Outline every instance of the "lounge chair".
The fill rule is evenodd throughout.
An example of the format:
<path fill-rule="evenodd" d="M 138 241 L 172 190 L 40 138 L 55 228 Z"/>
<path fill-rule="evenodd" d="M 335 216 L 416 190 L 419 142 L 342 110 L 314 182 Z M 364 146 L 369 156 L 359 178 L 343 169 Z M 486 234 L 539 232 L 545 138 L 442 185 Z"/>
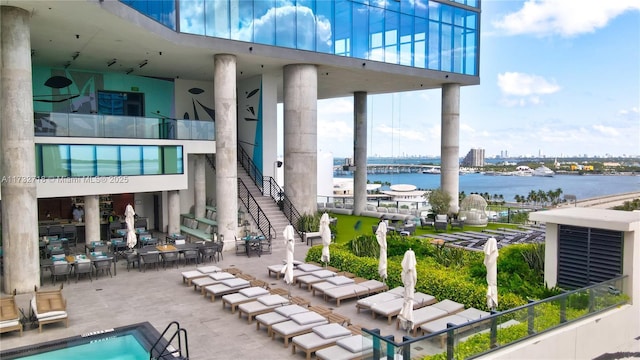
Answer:
<path fill-rule="evenodd" d="M 194 279 L 199 278 L 206 277 L 210 273 L 219 272 L 222 270 L 216 266 L 202 266 L 204 267 L 199 267 L 194 270 L 182 272 L 182 276 L 183 282 L 190 286 Z"/>
<path fill-rule="evenodd" d="M 349 278 L 343 275 L 339 275 L 324 279 L 324 281 L 313 283 L 311 285 L 312 294 L 315 296 L 317 291 L 319 294 L 323 294 L 326 289 L 353 284 L 357 283 L 354 278 Z"/>
<path fill-rule="evenodd" d="M 242 317 L 243 314 L 246 314 L 248 323 L 251 323 L 255 316 L 273 311 L 277 307 L 287 305 L 291 302 L 286 298 L 280 295 L 266 295 L 261 297 L 260 297 L 253 301 L 241 304 L 238 307 L 238 317 Z"/>
<path fill-rule="evenodd" d="M 211 285 L 218 284 L 220 281 L 228 279 L 235 278 L 234 275 L 227 272 L 222 271 L 222 272 L 209 273 L 207 276 L 199 278 L 192 280 L 192 284 L 194 288 L 194 292 L 200 290 L 201 294 L 205 296 L 205 288 Z"/>
<path fill-rule="evenodd" d="M 250 281 L 244 279 L 236 278 L 227 279 L 220 281 L 220 283 L 208 286 L 204 288 L 205 293 L 205 297 L 210 296 L 212 302 L 216 300 L 216 296 L 222 296 L 227 294 L 236 293 L 242 289 L 250 287 Z"/>
<path fill-rule="evenodd" d="M 358 314 L 362 310 L 370 310 L 372 305 L 379 303 L 389 301 L 403 297 L 404 287 L 400 286 L 393 289 L 383 292 L 365 297 L 357 301 L 356 306 Z"/>
<path fill-rule="evenodd" d="M 335 323 L 331 323 L 314 327 L 310 333 L 297 336 L 292 338 L 292 354 L 295 354 L 297 350 L 303 350 L 306 354 L 306 359 L 310 360 L 312 353 L 335 344 L 339 340 L 351 336 L 351 331 L 345 327 Z"/>
<path fill-rule="evenodd" d="M 293 276 L 294 280 L 294 282 L 297 281 L 297 278 L 303 276 L 308 275 L 316 271 L 323 270 L 325 269 L 319 265 L 307 263 L 303 263 L 295 267 Z"/>
<path fill-rule="evenodd" d="M 373 346 L 372 339 L 363 336 L 360 334 L 338 340 L 335 345 L 316 351 L 316 358 L 323 360 L 346 360 L 361 359 L 365 358 L 371 354 L 373 350 Z"/>
<path fill-rule="evenodd" d="M 454 314 L 450 315 L 425 323 L 420 326 L 420 329 L 423 334 L 430 333 L 435 333 L 447 329 L 448 324 L 459 325 L 486 317 L 490 315 L 490 313 L 474 308 L 469 308 Z M 439 335 L 440 339 L 441 347 L 444 347 L 444 342 L 446 338 L 446 333 Z"/>
<path fill-rule="evenodd" d="M 66 301 L 62 295 L 62 286 L 59 290 L 47 291 L 36 291 L 35 295 L 31 300 L 31 308 L 38 321 L 39 328 L 39 332 L 42 332 L 42 325 L 58 322 L 64 322 L 66 327 L 68 327 L 68 315 L 66 311 Z"/>
<path fill-rule="evenodd" d="M 238 305 L 254 300 L 261 296 L 268 295 L 270 291 L 262 287 L 255 286 L 242 289 L 237 293 L 229 294 L 222 296 L 222 304 L 223 310 L 227 304 L 230 306 L 232 314 L 234 313 Z"/>
<path fill-rule="evenodd" d="M 311 311 L 309 312 L 299 313 L 290 316 L 290 320 L 273 325 L 271 335 L 274 340 L 278 335 L 284 339 L 284 347 L 288 347 L 290 338 L 311 332 L 314 327 L 321 325 L 327 324 L 328 320 L 323 316 L 315 312 Z"/>
<path fill-rule="evenodd" d="M 464 305 L 447 299 L 431 305 L 423 307 L 413 312 L 413 323 L 411 324 L 414 338 L 417 334 L 418 328 L 423 324 L 464 310 Z M 397 324 L 396 328 L 400 328 L 400 319 L 397 319 Z"/>
<path fill-rule="evenodd" d="M 340 306 L 342 300 L 360 297 L 373 294 L 384 291 L 388 289 L 387 285 L 377 280 L 368 280 L 361 283 L 343 286 L 327 289 L 324 293 L 326 300 L 331 299 L 336 299 L 336 306 Z"/>
<path fill-rule="evenodd" d="M 307 275 L 296 277 L 296 281 L 299 287 L 302 287 L 303 283 L 307 288 L 307 290 L 311 290 L 311 286 L 312 284 L 324 281 L 329 278 L 337 275 L 334 271 L 322 270 L 315 271 Z"/>
<path fill-rule="evenodd" d="M 266 328 L 268 336 L 271 336 L 271 329 L 273 325 L 282 322 L 290 320 L 290 316 L 299 313 L 311 311 L 306 306 L 302 306 L 295 304 L 286 305 L 274 308 L 274 310 L 270 312 L 258 315 L 255 317 L 256 321 L 256 330 L 260 330 L 261 325 Z"/>
<path fill-rule="evenodd" d="M 392 318 L 400 313 L 404 302 L 404 297 L 399 298 L 388 301 L 375 304 L 371 307 L 372 317 L 374 318 L 378 315 L 386 316 L 388 320 L 388 324 L 392 324 Z M 435 303 L 436 301 L 435 297 L 431 295 L 422 293 L 417 291 L 414 295 L 414 304 L 413 309 L 415 310 Z"/>
<path fill-rule="evenodd" d="M 9 297 L 0 298 L 0 333 L 15 331 L 19 331 L 22 337 L 23 328 L 20 320 L 20 315 L 17 304 L 15 300 L 15 290 L 14 293 Z"/>

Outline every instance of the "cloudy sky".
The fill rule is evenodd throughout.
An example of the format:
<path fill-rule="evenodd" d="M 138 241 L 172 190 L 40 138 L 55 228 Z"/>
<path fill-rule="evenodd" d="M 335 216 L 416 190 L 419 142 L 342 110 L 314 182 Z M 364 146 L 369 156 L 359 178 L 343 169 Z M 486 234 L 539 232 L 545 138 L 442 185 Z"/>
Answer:
<path fill-rule="evenodd" d="M 480 67 L 481 85 L 461 88 L 460 139 L 460 153 L 463 157 L 470 148 L 484 148 L 488 157 L 507 151 L 510 156 L 525 155 L 565 156 L 570 155 L 640 155 L 640 0 L 531 0 L 525 1 L 483 0 Z M 368 96 L 368 156 L 440 155 L 440 90 Z M 353 104 L 352 97 L 318 101 L 318 150 L 334 153 L 334 157 L 353 156 Z"/>

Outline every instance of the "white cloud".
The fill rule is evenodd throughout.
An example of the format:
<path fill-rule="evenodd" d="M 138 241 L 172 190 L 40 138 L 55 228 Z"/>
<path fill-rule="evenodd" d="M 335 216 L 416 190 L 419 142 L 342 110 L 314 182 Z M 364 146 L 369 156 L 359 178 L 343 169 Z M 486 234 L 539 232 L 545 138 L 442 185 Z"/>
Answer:
<path fill-rule="evenodd" d="M 408 141 L 413 140 L 422 142 L 427 140 L 426 139 L 423 132 L 412 129 L 393 128 L 385 124 L 375 127 L 375 131 L 385 134 L 390 134 L 397 138 L 403 139 L 403 141 Z"/>
<path fill-rule="evenodd" d="M 618 136 L 621 134 L 615 128 L 607 126 L 601 125 L 593 125 L 593 129 L 598 132 L 604 134 L 602 135 L 611 136 Z"/>
<path fill-rule="evenodd" d="M 353 116 L 354 107 L 352 98 L 338 98 L 332 99 L 322 100 L 318 101 L 318 119 L 321 119 L 327 116 L 343 115 L 348 116 Z"/>
<path fill-rule="evenodd" d="M 493 26 L 504 31 L 510 35 L 529 34 L 540 36 L 548 36 L 558 34 L 565 37 L 570 37 L 592 32 L 604 27 L 614 18 L 627 11 L 640 10 L 640 1 L 636 0 L 527 0 L 522 8 L 516 12 L 508 14 L 498 20 L 493 22 Z"/>
<path fill-rule="evenodd" d="M 502 92 L 507 95 L 522 96 L 553 94 L 561 89 L 554 81 L 550 81 L 538 75 L 513 72 L 506 72 L 498 75 L 498 85 Z"/>

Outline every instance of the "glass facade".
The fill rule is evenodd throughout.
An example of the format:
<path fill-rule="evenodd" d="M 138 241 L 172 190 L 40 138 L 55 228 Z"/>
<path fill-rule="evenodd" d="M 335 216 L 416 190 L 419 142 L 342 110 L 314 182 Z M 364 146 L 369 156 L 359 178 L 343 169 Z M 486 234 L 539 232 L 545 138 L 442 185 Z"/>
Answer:
<path fill-rule="evenodd" d="M 177 9 L 169 5 L 169 1 L 145 0 L 120 0 L 125 3 L 176 31 L 187 33 L 325 53 L 415 67 L 478 76 L 480 0 L 454 0 L 449 4 L 426 0 L 390 0 L 386 1 L 360 0 L 189 0 L 177 1 Z M 176 16 L 180 17 L 174 21 L 165 20 Z"/>
<path fill-rule="evenodd" d="M 36 144 L 36 154 L 37 176 L 44 178 L 58 178 L 79 177 L 137 175 L 156 175 L 183 174 L 183 146 L 101 145 Z"/>

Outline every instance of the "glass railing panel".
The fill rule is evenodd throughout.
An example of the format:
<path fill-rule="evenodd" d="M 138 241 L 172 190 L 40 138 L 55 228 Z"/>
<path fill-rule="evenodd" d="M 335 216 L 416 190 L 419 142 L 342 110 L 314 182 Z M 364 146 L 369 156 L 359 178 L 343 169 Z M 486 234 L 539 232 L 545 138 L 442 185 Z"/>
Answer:
<path fill-rule="evenodd" d="M 34 134 L 37 136 L 68 136 L 69 126 L 68 114 L 60 113 L 36 113 L 34 116 Z"/>
<path fill-rule="evenodd" d="M 132 118 L 128 117 L 111 115 L 104 115 L 104 133 L 105 137 L 116 138 L 127 138 L 135 136 L 135 130 L 132 124 Z"/>
<path fill-rule="evenodd" d="M 159 139 L 161 132 L 161 124 L 162 120 L 157 118 L 135 117 L 135 138 Z"/>
<path fill-rule="evenodd" d="M 68 114 L 69 132 L 68 136 L 81 137 L 102 137 L 104 136 L 102 124 L 102 117 L 97 115 L 85 114 L 72 113 Z"/>

